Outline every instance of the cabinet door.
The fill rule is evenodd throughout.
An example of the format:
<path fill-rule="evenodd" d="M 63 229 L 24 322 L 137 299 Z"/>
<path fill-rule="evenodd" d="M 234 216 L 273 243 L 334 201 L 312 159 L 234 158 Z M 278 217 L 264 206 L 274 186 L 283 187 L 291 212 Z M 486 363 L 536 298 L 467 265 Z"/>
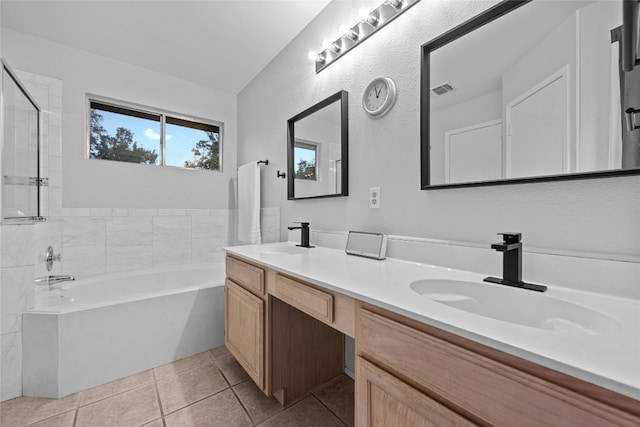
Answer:
<path fill-rule="evenodd" d="M 424 427 L 431 426 L 475 426 L 473 423 L 395 377 L 359 356 L 357 360 L 356 387 L 356 425 L 361 426 L 407 427 L 418 426 Z"/>
<path fill-rule="evenodd" d="M 225 345 L 257 385 L 263 390 L 264 387 L 264 300 L 252 294 L 228 279 L 225 283 Z"/>

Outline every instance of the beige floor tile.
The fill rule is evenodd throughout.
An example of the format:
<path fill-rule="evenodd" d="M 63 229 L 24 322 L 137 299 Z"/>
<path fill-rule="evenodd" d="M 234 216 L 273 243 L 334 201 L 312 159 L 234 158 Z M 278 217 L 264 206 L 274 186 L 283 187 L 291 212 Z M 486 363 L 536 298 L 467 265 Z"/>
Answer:
<path fill-rule="evenodd" d="M 79 393 L 80 402 L 80 406 L 84 406 L 129 390 L 140 387 L 143 385 L 153 383 L 153 378 L 152 371 L 149 370 L 117 380 L 83 391 Z"/>
<path fill-rule="evenodd" d="M 52 417 L 30 425 L 29 427 L 73 427 L 77 411 L 73 410 L 68 412 Z"/>
<path fill-rule="evenodd" d="M 137 427 L 161 417 L 160 411 L 154 385 L 150 384 L 145 386 L 132 390 L 117 395 L 80 408 L 77 416 L 76 427 L 116 426 L 121 427 L 133 426 Z"/>
<path fill-rule="evenodd" d="M 251 421 L 231 390 L 229 388 L 206 399 L 184 408 L 165 417 L 166 427 L 172 427 L 199 426 L 216 426 L 233 427 L 252 426 Z"/>
<path fill-rule="evenodd" d="M 154 368 L 154 372 L 157 379 L 172 375 L 201 366 L 212 364 L 212 358 L 208 351 L 184 358 L 171 363 Z"/>
<path fill-rule="evenodd" d="M 248 413 L 254 423 L 257 424 L 276 414 L 284 409 L 276 399 L 272 397 L 267 397 L 257 386 L 253 381 L 245 381 L 233 387 L 233 390 Z"/>
<path fill-rule="evenodd" d="M 211 350 L 209 350 L 209 353 L 214 360 L 230 355 L 230 353 L 227 348 L 223 345 L 215 348 Z"/>
<path fill-rule="evenodd" d="M 281 427 L 344 427 L 344 424 L 335 416 L 313 396 L 310 396 L 305 399 L 281 412 L 259 425 L 262 427 L 272 426 Z"/>
<path fill-rule="evenodd" d="M 222 373 L 231 386 L 238 384 L 249 379 L 250 378 L 244 369 L 236 360 L 231 354 L 227 356 L 221 357 L 216 360 L 215 359 L 215 363 L 222 372 Z"/>
<path fill-rule="evenodd" d="M 155 420 L 150 423 L 146 424 L 143 426 L 141 427 L 164 427 L 164 423 L 163 423 L 162 419 L 159 419 Z"/>
<path fill-rule="evenodd" d="M 323 385 L 312 392 L 316 397 L 348 426 L 354 426 L 354 381 L 346 375 L 342 374 L 334 380 Z"/>
<path fill-rule="evenodd" d="M 169 414 L 192 403 L 212 395 L 228 387 L 228 385 L 214 364 L 207 366 L 202 366 L 185 371 L 177 375 L 171 375 L 157 380 L 157 385 L 164 414 Z"/>
<path fill-rule="evenodd" d="M 27 397 L 21 397 L 3 402 L 0 407 L 0 426 L 9 426 L 14 427 L 25 426 L 75 409 L 78 399 L 78 394 L 59 399 L 50 399 Z"/>

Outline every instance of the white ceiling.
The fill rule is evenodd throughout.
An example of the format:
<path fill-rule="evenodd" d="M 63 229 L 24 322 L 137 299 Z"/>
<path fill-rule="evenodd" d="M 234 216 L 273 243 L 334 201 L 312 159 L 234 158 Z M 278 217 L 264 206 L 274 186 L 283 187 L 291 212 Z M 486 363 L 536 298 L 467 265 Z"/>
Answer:
<path fill-rule="evenodd" d="M 0 4 L 3 27 L 29 34 L 197 83 L 238 94 L 331 0 L 181 0 L 165 1 L 149 0 L 124 1 L 88 0 L 63 1 L 51 0 L 1 0 Z"/>

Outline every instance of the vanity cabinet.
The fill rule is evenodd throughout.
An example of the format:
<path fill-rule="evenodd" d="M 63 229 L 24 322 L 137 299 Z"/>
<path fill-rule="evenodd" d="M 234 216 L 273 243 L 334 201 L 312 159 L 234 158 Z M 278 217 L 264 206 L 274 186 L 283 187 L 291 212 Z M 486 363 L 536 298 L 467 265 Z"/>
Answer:
<path fill-rule="evenodd" d="M 341 374 L 344 370 L 344 333 L 354 335 L 354 302 L 352 298 L 325 290 L 260 265 L 251 263 L 228 255 L 226 261 L 225 304 L 225 346 L 263 392 L 269 396 L 273 396 L 283 405 Z"/>
<path fill-rule="evenodd" d="M 420 323 L 372 306 L 364 305 L 358 310 L 356 342 L 356 424 L 360 426 L 389 425 L 455 425 L 582 426 L 640 426 L 640 419 L 637 415 L 637 402 L 543 367 Z M 624 410 L 626 404 L 635 405 L 636 416 Z"/>
<path fill-rule="evenodd" d="M 264 269 L 227 256 L 226 262 L 225 301 L 225 345 L 230 352 L 253 380 L 262 390 L 265 386 L 264 364 L 265 346 L 265 313 L 264 286 Z"/>

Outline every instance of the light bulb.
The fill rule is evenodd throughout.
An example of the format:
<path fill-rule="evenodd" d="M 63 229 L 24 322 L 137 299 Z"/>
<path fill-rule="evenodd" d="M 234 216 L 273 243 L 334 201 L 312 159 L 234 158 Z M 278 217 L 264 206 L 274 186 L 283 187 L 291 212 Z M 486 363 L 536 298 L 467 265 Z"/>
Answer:
<path fill-rule="evenodd" d="M 322 44 L 322 48 L 326 50 L 327 49 L 331 47 L 332 43 L 332 42 L 327 39 L 325 39 Z"/>
<path fill-rule="evenodd" d="M 308 59 L 312 61 L 316 61 L 318 56 L 318 53 L 314 51 L 310 51 L 308 54 Z"/>

